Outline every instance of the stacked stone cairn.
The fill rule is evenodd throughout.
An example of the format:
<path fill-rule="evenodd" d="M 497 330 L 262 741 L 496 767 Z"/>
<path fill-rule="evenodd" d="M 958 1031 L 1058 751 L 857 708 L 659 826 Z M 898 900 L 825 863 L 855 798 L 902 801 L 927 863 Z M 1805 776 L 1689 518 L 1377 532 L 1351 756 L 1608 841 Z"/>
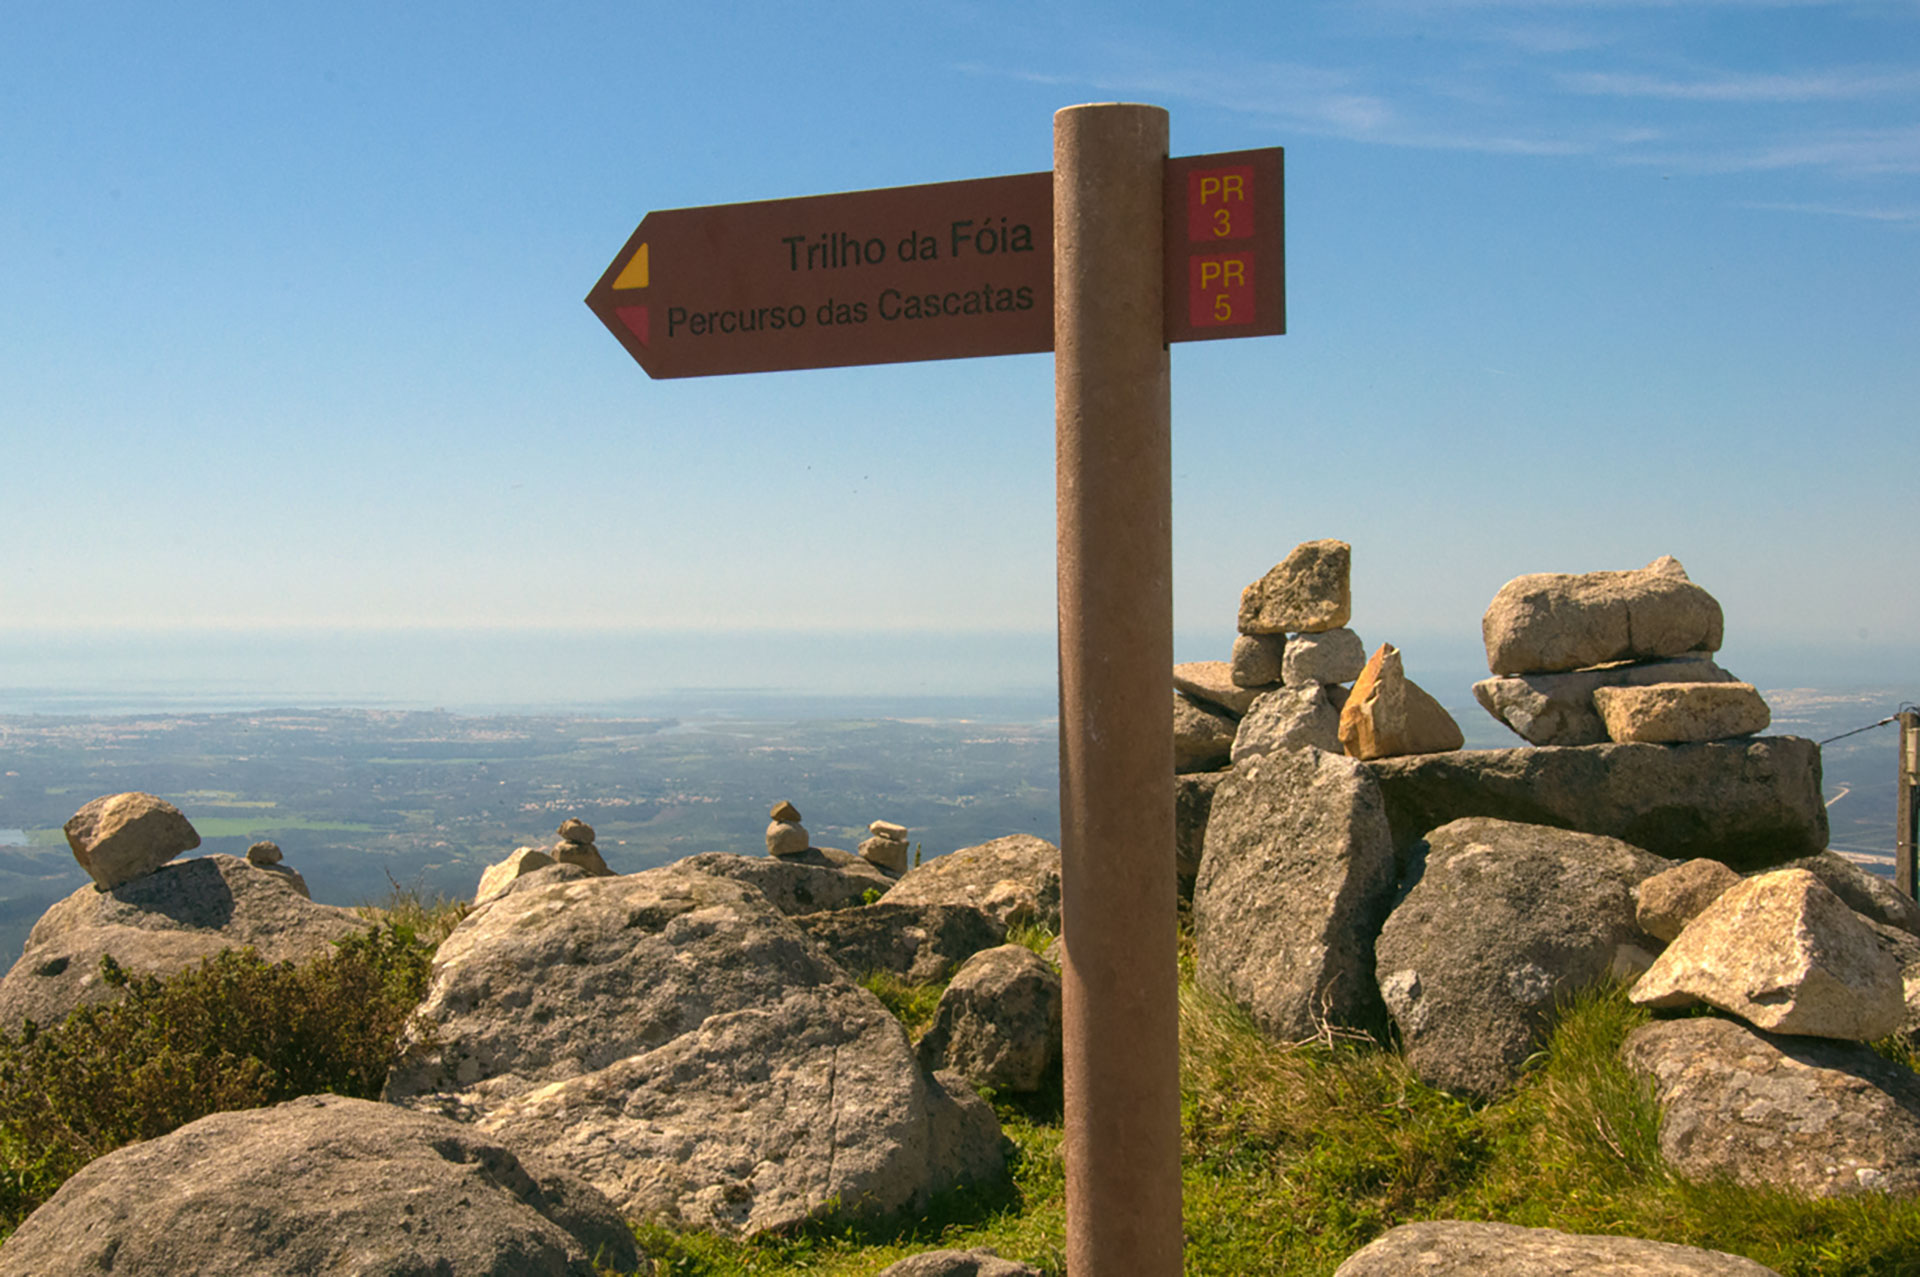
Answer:
<path fill-rule="evenodd" d="M 858 846 L 859 855 L 869 863 L 895 876 L 905 873 L 909 866 L 908 828 L 893 822 L 874 820 L 868 827 L 869 837 Z"/>
<path fill-rule="evenodd" d="M 1457 725 L 1437 701 L 1405 677 L 1398 649 L 1385 644 L 1369 659 L 1360 636 L 1351 627 L 1351 546 L 1342 540 L 1324 539 L 1302 543 L 1241 594 L 1231 660 L 1184 663 L 1173 668 L 1178 818 L 1178 868 L 1183 881 L 1196 874 L 1206 813 L 1224 770 L 1276 752 L 1311 746 L 1329 753 L 1371 758 L 1457 749 L 1464 742 Z"/>
<path fill-rule="evenodd" d="M 68 1272 L 74 1255 L 116 1254 L 118 1266 L 167 1277 L 218 1271 L 270 1272 L 291 1246 L 326 1271 L 349 1266 L 364 1236 L 392 1236 L 408 1264 L 492 1271 L 500 1254 L 549 1257 L 537 1270 L 587 1272 L 592 1254 L 624 1271 L 646 1268 L 623 1219 L 668 1219 L 736 1235 L 788 1230 L 809 1219 L 917 1212 L 939 1191 L 1005 1184 L 1005 1139 L 976 1085 L 1009 1091 L 1060 1086 L 1060 978 L 1025 946 L 1004 944 L 1010 923 L 1059 927 L 1059 848 L 1018 834 L 905 869 L 908 828 L 875 820 L 862 855 L 810 845 L 790 803 L 769 813 L 798 832 L 802 853 L 768 857 L 711 851 L 637 874 L 607 874 L 590 826 L 570 817 L 549 847 L 521 847 L 483 878 L 480 899 L 440 947 L 429 990 L 400 1047 L 380 1103 L 321 1096 L 206 1118 L 99 1158 L 5 1242 L 0 1271 Z M 120 996 L 96 977 L 104 953 L 134 971 L 168 974 L 226 949 L 250 945 L 267 961 L 308 961 L 373 923 L 295 891 L 277 845 L 175 862 L 200 839 L 180 811 L 150 795 L 128 793 L 90 802 L 67 827 L 76 857 L 95 880 L 48 910 L 0 987 L 0 1028 L 57 1023 L 76 1006 Z M 211 1232 L 186 1224 L 220 1174 L 238 1184 L 300 1179 L 304 1191 L 263 1201 L 261 1229 Z M 857 976 L 882 969 L 916 980 L 952 978 L 925 1041 L 917 1044 Z M 477 1158 L 501 1173 L 498 1195 L 446 1178 Z M 965 1271 L 1028 1272 L 963 1256 Z"/>
<path fill-rule="evenodd" d="M 559 840 L 551 854 L 554 863 L 577 865 L 591 876 L 600 877 L 612 876 L 612 871 L 607 865 L 595 846 L 595 832 L 591 826 L 576 818 L 568 818 L 556 830 Z"/>
<path fill-rule="evenodd" d="M 1278 750 L 1310 745 L 1334 753 L 1373 758 L 1456 749 L 1463 743 L 1457 724 L 1435 700 L 1405 677 L 1397 648 L 1384 644 L 1369 660 L 1362 640 L 1351 628 L 1351 546 L 1329 538 L 1303 543 L 1242 593 L 1231 660 L 1181 664 L 1174 668 L 1176 772 L 1209 772 Z"/>
<path fill-rule="evenodd" d="M 284 853 L 277 843 L 270 840 L 262 840 L 249 845 L 245 855 L 247 862 L 255 868 L 262 869 L 280 876 L 301 896 L 311 899 L 311 893 L 302 875 L 284 863 Z"/>
<path fill-rule="evenodd" d="M 1770 712 L 1756 689 L 1716 665 L 1712 655 L 1722 645 L 1723 615 L 1717 600 L 1689 579 L 1679 560 L 1665 555 L 1640 570 L 1568 574 L 1545 573 L 1520 576 L 1501 588 L 1484 614 L 1482 627 L 1491 677 L 1473 686 L 1482 707 L 1534 746 L 1579 746 L 1607 741 L 1673 743 L 1727 739 L 1757 733 L 1770 725 Z"/>
<path fill-rule="evenodd" d="M 790 801 L 782 800 L 770 808 L 770 822 L 764 835 L 768 856 L 793 856 L 803 854 L 811 848 L 810 835 L 802 824 L 800 811 Z"/>
<path fill-rule="evenodd" d="M 475 908 L 505 894 L 523 876 L 557 865 L 573 866 L 570 877 L 610 877 L 614 874 L 597 849 L 594 829 L 584 821 L 571 817 L 561 822 L 556 831 L 558 842 L 551 848 L 524 846 L 517 848 L 505 859 L 484 870 L 474 900 Z"/>

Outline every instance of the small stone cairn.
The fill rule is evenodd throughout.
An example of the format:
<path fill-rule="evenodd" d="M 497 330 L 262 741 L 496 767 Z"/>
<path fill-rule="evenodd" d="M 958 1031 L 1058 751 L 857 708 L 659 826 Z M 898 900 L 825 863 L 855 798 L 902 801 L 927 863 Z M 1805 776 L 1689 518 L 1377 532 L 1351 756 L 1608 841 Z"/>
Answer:
<path fill-rule="evenodd" d="M 1568 746 L 1614 742 L 1683 743 L 1726 739 L 1758 733 L 1770 724 L 1770 712 L 1756 689 L 1720 668 L 1711 657 L 1723 641 L 1723 613 L 1716 599 L 1689 579 L 1678 559 L 1665 555 L 1639 570 L 1577 574 L 1537 573 L 1514 578 L 1495 595 L 1481 622 L 1491 677 L 1474 685 L 1475 698 L 1494 716 L 1534 746 Z"/>
<path fill-rule="evenodd" d="M 810 850 L 810 836 L 801 822 L 801 813 L 790 801 L 782 800 L 769 809 L 771 821 L 766 830 L 765 839 L 768 855 L 777 857 L 798 855 Z"/>
<path fill-rule="evenodd" d="M 576 818 L 567 818 L 556 830 L 559 840 L 551 853 L 551 858 L 554 863 L 572 864 L 586 870 L 591 876 L 602 877 L 613 876 L 613 872 L 607 865 L 595 845 L 595 831 L 591 826 Z"/>
<path fill-rule="evenodd" d="M 280 875 L 301 895 L 310 899 L 311 894 L 303 876 L 291 867 L 283 864 L 284 853 L 277 843 L 269 840 L 254 842 L 247 850 L 245 858 L 252 866 Z"/>
<path fill-rule="evenodd" d="M 1363 641 L 1351 627 L 1351 546 L 1340 540 L 1305 541 L 1241 594 L 1231 660 L 1178 664 L 1173 671 L 1176 771 L 1185 775 L 1210 772 L 1279 750 L 1310 746 L 1365 759 L 1460 748 L 1463 740 L 1457 725 L 1439 703 L 1405 677 L 1397 649 L 1384 644 L 1369 661 Z"/>
<path fill-rule="evenodd" d="M 868 827 L 870 836 L 859 845 L 858 854 L 869 863 L 891 874 L 898 875 L 905 873 L 909 866 L 908 827 L 887 821 L 875 820 Z"/>
<path fill-rule="evenodd" d="M 559 842 L 550 849 L 528 846 L 517 847 L 508 857 L 484 870 L 473 903 L 476 908 L 502 895 L 519 878 L 558 863 L 574 865 L 593 878 L 615 876 L 595 846 L 595 830 L 583 821 L 569 817 L 556 830 Z"/>

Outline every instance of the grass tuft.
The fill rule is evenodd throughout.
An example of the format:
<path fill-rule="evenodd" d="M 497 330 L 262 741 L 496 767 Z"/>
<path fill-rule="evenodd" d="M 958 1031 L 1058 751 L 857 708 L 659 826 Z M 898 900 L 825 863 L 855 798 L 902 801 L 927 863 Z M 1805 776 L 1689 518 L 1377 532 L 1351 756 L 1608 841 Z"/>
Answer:
<path fill-rule="evenodd" d="M 863 974 L 857 982 L 863 987 L 874 993 L 886 1007 L 905 1027 L 910 1039 L 917 1039 L 932 1023 L 940 998 L 946 987 L 946 982 L 909 983 L 893 972 L 880 970 Z"/>

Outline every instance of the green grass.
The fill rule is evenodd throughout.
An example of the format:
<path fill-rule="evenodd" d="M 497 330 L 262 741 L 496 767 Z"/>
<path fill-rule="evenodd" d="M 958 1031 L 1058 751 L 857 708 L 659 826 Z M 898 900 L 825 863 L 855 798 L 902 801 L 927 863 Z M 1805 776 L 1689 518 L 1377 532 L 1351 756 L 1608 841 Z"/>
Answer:
<path fill-rule="evenodd" d="M 1668 1171 L 1658 1153 L 1659 1112 L 1649 1092 L 1617 1059 L 1624 1035 L 1647 1018 L 1617 989 L 1596 990 L 1573 1001 L 1520 1085 L 1493 1105 L 1474 1105 L 1420 1084 L 1396 1052 L 1353 1042 L 1282 1050 L 1265 1041 L 1243 1014 L 1182 982 L 1185 1273 L 1324 1277 L 1357 1248 L 1396 1224 L 1425 1219 L 1489 1219 L 1567 1231 L 1638 1236 L 1744 1254 L 1788 1277 L 1893 1277 L 1920 1272 L 1920 1204 L 1875 1197 L 1820 1201 L 1726 1184 L 1692 1184 Z M 1064 1192 L 1057 1097 L 1024 1106 L 995 1102 L 1013 1149 L 1011 1189 L 1002 1197 L 949 1195 L 921 1220 L 876 1225 L 818 1224 L 793 1236 L 740 1241 L 643 1227 L 642 1242 L 677 1277 L 867 1276 L 903 1256 L 934 1247 L 989 1246 L 1057 1277 L 1063 1270 Z"/>
<path fill-rule="evenodd" d="M 276 813 L 272 815 L 240 816 L 197 816 L 192 822 L 196 831 L 204 838 L 233 837 L 252 837 L 291 832 L 371 832 L 376 827 L 366 824 L 316 820 Z"/>
<path fill-rule="evenodd" d="M 906 1028 L 910 1038 L 916 1039 L 931 1023 L 941 995 L 945 988 L 945 983 L 910 984 L 891 972 L 882 970 L 863 974 L 857 982 L 875 994 L 887 1008 Z"/>

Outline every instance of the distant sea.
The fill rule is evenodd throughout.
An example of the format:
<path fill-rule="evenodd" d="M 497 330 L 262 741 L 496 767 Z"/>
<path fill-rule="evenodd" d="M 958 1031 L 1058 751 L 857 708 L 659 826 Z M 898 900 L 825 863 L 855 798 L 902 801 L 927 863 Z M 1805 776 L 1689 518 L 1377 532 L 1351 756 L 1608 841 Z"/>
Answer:
<path fill-rule="evenodd" d="M 555 713 L 598 715 L 696 711 L 707 705 L 762 712 L 779 707 L 802 717 L 843 717 L 884 704 L 896 713 L 1019 710 L 1017 717 L 1052 714 L 1056 698 L 1052 633 L 594 632 L 418 629 L 414 630 L 0 632 L 0 714 L 91 715 L 241 711 L 272 707 L 448 710 L 468 714 Z"/>
<path fill-rule="evenodd" d="M 1017 709 L 1019 718 L 1053 713 L 1056 694 L 1055 639 L 1046 632 L 611 632 L 544 630 L 279 630 L 49 631 L 0 629 L 0 714 L 89 715 L 250 710 L 271 707 L 450 710 L 465 713 L 627 714 L 713 704 L 832 717 L 888 705 L 895 713 L 945 710 L 966 718 Z M 1859 645 L 1836 647 L 1733 646 L 1719 654 L 1722 665 L 1756 686 L 1842 692 L 1883 689 L 1909 700 L 1920 698 L 1920 648 Z M 1361 629 L 1369 645 L 1385 637 L 1401 648 L 1409 675 L 1450 707 L 1473 707 L 1470 684 L 1487 676 L 1477 634 L 1377 635 Z M 1175 661 L 1225 659 L 1233 634 L 1176 633 Z"/>

